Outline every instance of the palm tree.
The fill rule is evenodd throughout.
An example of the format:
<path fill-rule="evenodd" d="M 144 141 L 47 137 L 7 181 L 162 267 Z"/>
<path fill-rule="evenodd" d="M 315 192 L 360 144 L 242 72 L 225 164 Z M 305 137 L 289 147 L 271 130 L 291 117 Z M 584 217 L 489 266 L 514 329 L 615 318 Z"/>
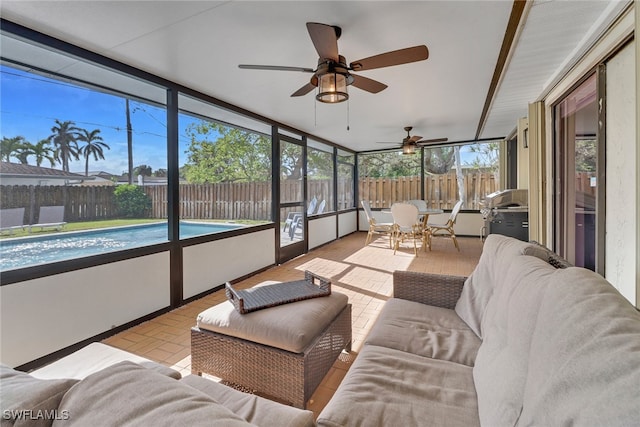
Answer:
<path fill-rule="evenodd" d="M 71 157 L 79 160 L 79 154 L 76 140 L 80 129 L 74 126 L 76 124 L 72 121 L 62 121 L 55 119 L 56 126 L 52 127 L 51 130 L 53 134 L 49 136 L 48 140 L 52 142 L 55 148 L 55 158 L 61 162 L 64 171 L 69 172 L 69 161 Z"/>
<path fill-rule="evenodd" d="M 0 160 L 4 161 L 9 162 L 11 157 L 16 157 L 24 147 L 27 142 L 23 136 L 17 136 L 11 138 L 3 137 L 0 143 Z"/>
<path fill-rule="evenodd" d="M 103 138 L 99 135 L 101 129 L 95 129 L 90 132 L 85 129 L 80 129 L 80 133 L 76 138 L 77 141 L 81 141 L 85 143 L 85 145 L 79 148 L 79 152 L 85 157 L 85 176 L 88 176 L 89 166 L 89 158 L 93 155 L 95 161 L 101 159 L 105 160 L 104 153 L 104 149 L 111 149 L 107 144 L 103 142 Z"/>
<path fill-rule="evenodd" d="M 29 156 L 34 154 L 33 147 L 32 143 L 26 142 L 22 145 L 22 146 L 18 148 L 17 153 L 13 156 L 15 157 L 19 160 L 21 164 L 26 165 L 28 165 L 28 158 Z"/>
<path fill-rule="evenodd" d="M 53 167 L 56 160 L 53 149 L 49 145 L 49 139 L 43 139 L 36 143 L 35 145 L 31 144 L 32 155 L 34 155 L 36 160 L 36 165 L 40 167 L 44 160 L 49 160 L 51 167 Z"/>

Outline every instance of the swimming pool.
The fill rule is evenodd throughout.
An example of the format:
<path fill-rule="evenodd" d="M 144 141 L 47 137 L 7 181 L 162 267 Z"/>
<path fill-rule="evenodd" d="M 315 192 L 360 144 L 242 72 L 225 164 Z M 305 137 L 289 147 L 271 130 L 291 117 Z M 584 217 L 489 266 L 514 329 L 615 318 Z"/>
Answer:
<path fill-rule="evenodd" d="M 0 271 L 3 271 L 93 255 L 165 242 L 168 240 L 168 229 L 166 223 L 150 224 L 110 228 L 86 231 L 57 233 L 44 236 L 30 237 L 0 240 Z M 186 238 L 236 229 L 243 227 L 242 225 L 213 223 L 202 223 L 180 222 L 180 238 Z"/>

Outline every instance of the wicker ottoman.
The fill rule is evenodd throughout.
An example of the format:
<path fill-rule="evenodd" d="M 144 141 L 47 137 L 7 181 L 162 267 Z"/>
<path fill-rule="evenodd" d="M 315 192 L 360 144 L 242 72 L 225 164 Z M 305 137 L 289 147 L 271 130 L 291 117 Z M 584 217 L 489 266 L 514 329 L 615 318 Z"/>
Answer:
<path fill-rule="evenodd" d="M 206 373 L 247 388 L 263 396 L 300 408 L 305 408 L 306 403 L 331 367 L 343 349 L 350 351 L 352 337 L 351 330 L 351 307 L 345 294 L 334 292 L 329 296 L 310 299 L 269 308 L 242 315 L 238 313 L 230 302 L 226 301 L 200 313 L 196 326 L 191 331 L 191 372 L 198 375 Z"/>

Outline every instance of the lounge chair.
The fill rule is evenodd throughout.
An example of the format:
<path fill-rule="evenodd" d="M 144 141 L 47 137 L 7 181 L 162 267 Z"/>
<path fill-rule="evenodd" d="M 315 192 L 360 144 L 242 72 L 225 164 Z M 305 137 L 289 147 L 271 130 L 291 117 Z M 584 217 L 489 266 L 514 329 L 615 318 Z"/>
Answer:
<path fill-rule="evenodd" d="M 295 236 L 297 230 L 300 229 L 300 234 L 302 231 L 304 218 L 301 214 L 297 214 L 294 219 L 290 227 L 289 234 L 292 241 Z M 326 200 L 322 200 L 318 206 L 317 210 L 315 212 L 308 212 L 307 215 L 308 216 L 312 214 L 320 214 L 324 212 L 326 204 Z"/>
<path fill-rule="evenodd" d="M 33 227 L 40 227 L 42 231 L 46 228 L 53 228 L 57 230 L 61 230 L 67 222 L 64 222 L 64 206 L 41 206 L 40 209 L 38 219 L 38 223 L 29 225 L 29 233 L 31 233 Z"/>
<path fill-rule="evenodd" d="M 0 210 L 0 232 L 8 231 L 11 235 L 15 229 L 24 229 L 24 216 L 25 208 L 23 207 L 21 208 L 16 208 L 4 209 Z"/>
<path fill-rule="evenodd" d="M 291 228 L 292 224 L 298 221 L 302 216 L 302 212 L 290 212 L 288 215 L 282 230 L 284 233 L 287 229 L 287 227 Z M 317 200 L 314 196 L 309 205 L 307 211 L 307 217 L 315 212 L 317 204 Z"/>

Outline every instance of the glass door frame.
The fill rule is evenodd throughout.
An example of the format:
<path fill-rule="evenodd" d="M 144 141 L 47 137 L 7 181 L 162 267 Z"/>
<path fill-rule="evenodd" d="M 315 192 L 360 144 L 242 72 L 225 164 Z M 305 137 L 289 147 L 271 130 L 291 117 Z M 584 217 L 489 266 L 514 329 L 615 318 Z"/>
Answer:
<path fill-rule="evenodd" d="M 277 126 L 274 126 L 272 130 L 273 150 L 272 154 L 274 171 L 274 203 L 273 216 L 276 226 L 275 240 L 276 244 L 276 261 L 278 265 L 307 252 L 308 247 L 307 188 L 307 144 L 306 137 L 302 135 L 301 139 L 297 139 L 279 132 Z M 302 179 L 301 183 L 302 187 L 302 200 L 282 202 L 281 198 L 281 183 L 282 179 L 281 166 L 281 149 L 284 144 L 293 144 L 301 147 L 302 155 Z M 303 219 L 302 239 L 287 245 L 282 245 L 282 238 L 286 236 L 281 225 L 286 219 L 281 213 L 283 208 L 295 208 L 302 213 Z"/>
<path fill-rule="evenodd" d="M 553 128 L 554 182 L 554 210 L 553 232 L 554 250 L 572 263 L 576 262 L 575 258 L 576 254 L 575 247 L 576 240 L 575 219 L 569 216 L 570 206 L 576 207 L 575 182 L 567 183 L 568 166 L 572 159 L 567 160 L 567 147 L 564 141 L 559 138 L 563 131 L 557 122 L 556 111 L 560 104 L 570 96 L 584 83 L 595 75 L 597 119 L 596 140 L 596 179 L 595 210 L 596 214 L 594 239 L 595 243 L 594 255 L 595 261 L 594 271 L 604 276 L 605 272 L 605 224 L 606 206 L 605 202 L 606 186 L 606 164 L 605 160 L 606 150 L 606 68 L 605 64 L 600 64 L 588 73 L 552 105 Z"/>

